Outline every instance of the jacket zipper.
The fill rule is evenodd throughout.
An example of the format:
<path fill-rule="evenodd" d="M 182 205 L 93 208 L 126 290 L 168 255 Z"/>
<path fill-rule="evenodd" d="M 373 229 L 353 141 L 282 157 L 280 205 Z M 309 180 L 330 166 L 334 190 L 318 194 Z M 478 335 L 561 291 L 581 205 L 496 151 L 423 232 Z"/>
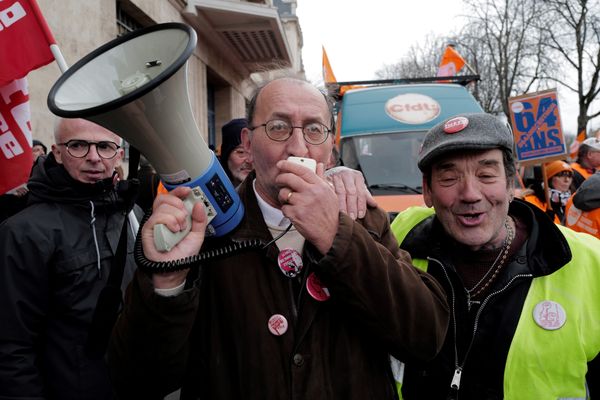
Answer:
<path fill-rule="evenodd" d="M 457 328 L 455 308 L 456 302 L 456 297 L 454 287 L 447 272 L 446 268 L 440 260 L 431 257 L 427 257 L 428 261 L 436 262 L 442 269 L 451 290 L 451 306 L 453 325 L 453 338 L 455 362 L 455 371 L 450 386 L 451 392 L 457 393 L 459 389 L 462 376 L 462 371 L 474 342 L 478 327 L 479 319 L 483 310 L 490 300 L 491 298 L 504 292 L 512 285 L 515 280 L 522 278 L 529 278 L 533 277 L 533 274 L 518 274 L 512 277 L 508 283 L 501 288 L 489 294 L 482 302 L 477 312 L 474 320 L 473 329 L 471 340 L 464 356 L 462 363 L 459 366 L 457 347 Z M 449 398 L 454 398 L 454 396 L 449 396 Z"/>

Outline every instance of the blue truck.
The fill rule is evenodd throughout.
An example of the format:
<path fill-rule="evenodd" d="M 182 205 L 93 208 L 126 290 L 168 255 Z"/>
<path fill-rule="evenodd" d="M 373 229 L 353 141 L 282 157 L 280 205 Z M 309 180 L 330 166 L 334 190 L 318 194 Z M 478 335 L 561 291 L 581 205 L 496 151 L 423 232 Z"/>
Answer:
<path fill-rule="evenodd" d="M 428 78 L 376 81 L 340 82 L 328 85 L 328 91 L 336 99 L 337 117 L 337 137 L 341 160 L 345 166 L 362 171 L 369 189 L 381 207 L 393 215 L 412 205 L 423 205 L 422 190 L 422 176 L 417 166 L 417 159 L 424 135 L 429 129 L 439 122 L 457 114 L 468 112 L 483 112 L 481 106 L 467 89 L 466 85 L 479 79 L 477 75 L 443 78 L 445 82 L 439 82 L 440 78 Z"/>

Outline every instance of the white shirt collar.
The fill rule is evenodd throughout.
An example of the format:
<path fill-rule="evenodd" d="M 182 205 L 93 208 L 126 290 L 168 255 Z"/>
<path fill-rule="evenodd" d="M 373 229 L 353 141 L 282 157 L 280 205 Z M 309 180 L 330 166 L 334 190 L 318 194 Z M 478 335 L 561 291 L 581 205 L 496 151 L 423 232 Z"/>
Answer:
<path fill-rule="evenodd" d="M 265 201 L 256 190 L 256 179 L 252 182 L 253 189 L 257 199 L 258 205 L 261 211 L 266 224 L 272 226 L 286 226 L 290 223 L 289 219 L 284 216 L 281 210 L 272 206 Z"/>

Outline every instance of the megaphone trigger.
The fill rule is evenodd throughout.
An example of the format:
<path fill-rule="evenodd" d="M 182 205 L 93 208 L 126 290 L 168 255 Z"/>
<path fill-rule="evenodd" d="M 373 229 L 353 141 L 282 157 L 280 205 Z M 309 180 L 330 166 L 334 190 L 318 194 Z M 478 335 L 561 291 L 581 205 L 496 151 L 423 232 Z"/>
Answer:
<path fill-rule="evenodd" d="M 161 252 L 168 252 L 188 234 L 191 229 L 192 222 L 191 215 L 194 205 L 199 202 L 203 203 L 206 215 L 207 215 L 207 225 L 217 214 L 215 209 L 211 204 L 199 186 L 193 188 L 190 194 L 183 201 L 185 207 L 188 212 L 186 228 L 184 230 L 177 232 L 172 232 L 163 224 L 158 224 L 154 226 L 154 241 L 157 250 Z M 209 236 L 211 232 L 207 232 L 207 236 Z M 206 229 L 211 228 L 209 224 Z"/>

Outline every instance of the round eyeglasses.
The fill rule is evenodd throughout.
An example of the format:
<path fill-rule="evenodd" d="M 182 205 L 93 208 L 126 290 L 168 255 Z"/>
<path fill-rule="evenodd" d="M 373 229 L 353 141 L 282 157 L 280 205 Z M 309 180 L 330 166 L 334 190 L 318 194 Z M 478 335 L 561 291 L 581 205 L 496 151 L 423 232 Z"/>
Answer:
<path fill-rule="evenodd" d="M 267 135 L 271 140 L 282 142 L 288 140 L 291 136 L 295 128 L 301 129 L 305 140 L 307 142 L 314 145 L 318 145 L 325 142 L 331 130 L 321 123 L 315 122 L 309 123 L 303 126 L 293 126 L 288 122 L 280 120 L 270 120 L 263 124 L 258 125 L 248 128 L 253 131 L 259 127 L 264 127 Z"/>
<path fill-rule="evenodd" d="M 70 140 L 64 143 L 58 143 L 58 145 L 62 145 L 66 147 L 69 154 L 76 158 L 81 158 L 86 157 L 89 152 L 91 145 L 95 145 L 97 153 L 102 159 L 111 159 L 115 157 L 118 151 L 121 146 L 111 141 L 102 141 L 96 142 L 73 139 L 75 140 Z"/>

